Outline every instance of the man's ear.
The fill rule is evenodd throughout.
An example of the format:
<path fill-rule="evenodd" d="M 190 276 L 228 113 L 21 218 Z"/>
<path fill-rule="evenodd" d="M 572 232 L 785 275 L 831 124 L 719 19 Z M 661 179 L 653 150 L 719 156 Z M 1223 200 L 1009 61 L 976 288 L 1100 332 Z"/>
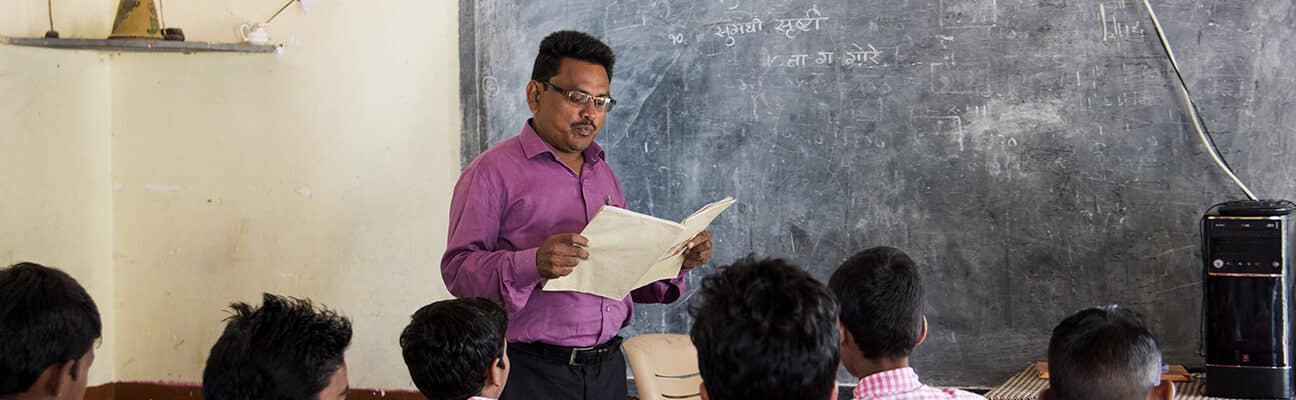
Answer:
<path fill-rule="evenodd" d="M 1052 397 L 1051 392 L 1049 388 L 1045 388 L 1045 389 L 1041 391 L 1038 395 L 1038 400 L 1051 400 Z"/>
<path fill-rule="evenodd" d="M 709 400 L 709 395 L 706 388 L 705 382 L 704 382 L 699 383 L 700 396 L 702 400 Z"/>
<path fill-rule="evenodd" d="M 528 83 L 526 89 L 526 100 L 529 108 L 532 113 L 535 113 L 538 109 L 539 104 L 538 100 L 540 93 L 543 88 L 539 82 L 533 80 Z"/>
<path fill-rule="evenodd" d="M 916 347 L 924 342 L 928 332 L 928 323 L 925 314 L 922 319 L 920 334 L 915 346 Z"/>
<path fill-rule="evenodd" d="M 1149 395 L 1149 400 L 1172 400 L 1175 395 L 1175 388 L 1172 382 L 1164 380 L 1162 380 L 1161 383 L 1153 388 Z"/>

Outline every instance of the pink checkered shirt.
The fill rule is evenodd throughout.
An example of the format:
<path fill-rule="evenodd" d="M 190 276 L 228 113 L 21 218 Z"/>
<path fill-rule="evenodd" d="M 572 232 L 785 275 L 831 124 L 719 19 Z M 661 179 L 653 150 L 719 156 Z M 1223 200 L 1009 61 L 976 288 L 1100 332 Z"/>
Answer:
<path fill-rule="evenodd" d="M 981 396 L 968 392 L 950 388 L 939 388 L 927 386 L 921 383 L 918 376 L 912 368 L 905 367 L 881 372 L 862 378 L 853 393 L 854 400 L 926 400 L 949 399 L 985 399 Z"/>

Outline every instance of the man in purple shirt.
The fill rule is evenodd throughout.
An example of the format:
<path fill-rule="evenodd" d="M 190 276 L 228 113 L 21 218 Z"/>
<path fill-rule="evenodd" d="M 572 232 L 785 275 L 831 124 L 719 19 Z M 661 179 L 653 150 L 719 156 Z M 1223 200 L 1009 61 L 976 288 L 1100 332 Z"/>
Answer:
<path fill-rule="evenodd" d="M 542 40 L 525 97 L 533 115 L 516 135 L 483 152 L 461 173 L 451 205 L 448 247 L 442 259 L 442 275 L 450 292 L 458 297 L 483 297 L 500 303 L 509 314 L 507 355 L 513 361 L 509 381 L 500 399 L 626 399 L 625 363 L 617 332 L 630 323 L 632 303 L 670 303 L 681 297 L 687 272 L 711 257 L 710 233 L 704 232 L 691 240 L 682 272 L 674 279 L 655 282 L 632 292 L 627 298 L 616 300 L 578 292 L 548 292 L 541 289 L 546 280 L 569 275 L 581 260 L 588 258 L 587 239 L 578 234 L 603 205 L 625 206 L 626 202 L 615 175 L 606 161 L 604 152 L 594 139 L 615 102 L 609 95 L 614 56 L 610 48 L 597 39 L 581 32 L 559 31 Z"/>

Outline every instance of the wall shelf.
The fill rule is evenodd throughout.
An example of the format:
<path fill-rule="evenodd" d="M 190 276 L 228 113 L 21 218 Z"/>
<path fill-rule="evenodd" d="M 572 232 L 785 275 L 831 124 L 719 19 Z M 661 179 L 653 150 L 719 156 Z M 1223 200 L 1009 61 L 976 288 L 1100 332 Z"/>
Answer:
<path fill-rule="evenodd" d="M 3 37 L 0 41 L 19 46 L 66 49 L 136 52 L 173 53 L 222 52 L 253 53 L 270 53 L 275 51 L 277 46 L 271 45 L 256 45 L 240 43 L 220 43 L 134 39 L 81 39 L 11 38 Z"/>

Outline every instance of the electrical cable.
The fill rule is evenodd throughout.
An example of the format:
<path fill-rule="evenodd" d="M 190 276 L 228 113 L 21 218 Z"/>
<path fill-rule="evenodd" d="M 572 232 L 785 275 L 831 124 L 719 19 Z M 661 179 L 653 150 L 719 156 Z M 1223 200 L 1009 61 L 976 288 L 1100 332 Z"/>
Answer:
<path fill-rule="evenodd" d="M 1150 4 L 1149 0 L 1142 0 L 1152 21 L 1155 31 L 1176 75 L 1184 102 L 1189 112 L 1195 130 L 1212 159 L 1216 164 L 1244 193 L 1249 200 L 1258 200 L 1253 192 L 1239 179 L 1220 153 L 1212 137 L 1207 130 L 1201 117 L 1197 105 L 1192 100 L 1187 86 L 1174 55 L 1157 17 Z"/>

